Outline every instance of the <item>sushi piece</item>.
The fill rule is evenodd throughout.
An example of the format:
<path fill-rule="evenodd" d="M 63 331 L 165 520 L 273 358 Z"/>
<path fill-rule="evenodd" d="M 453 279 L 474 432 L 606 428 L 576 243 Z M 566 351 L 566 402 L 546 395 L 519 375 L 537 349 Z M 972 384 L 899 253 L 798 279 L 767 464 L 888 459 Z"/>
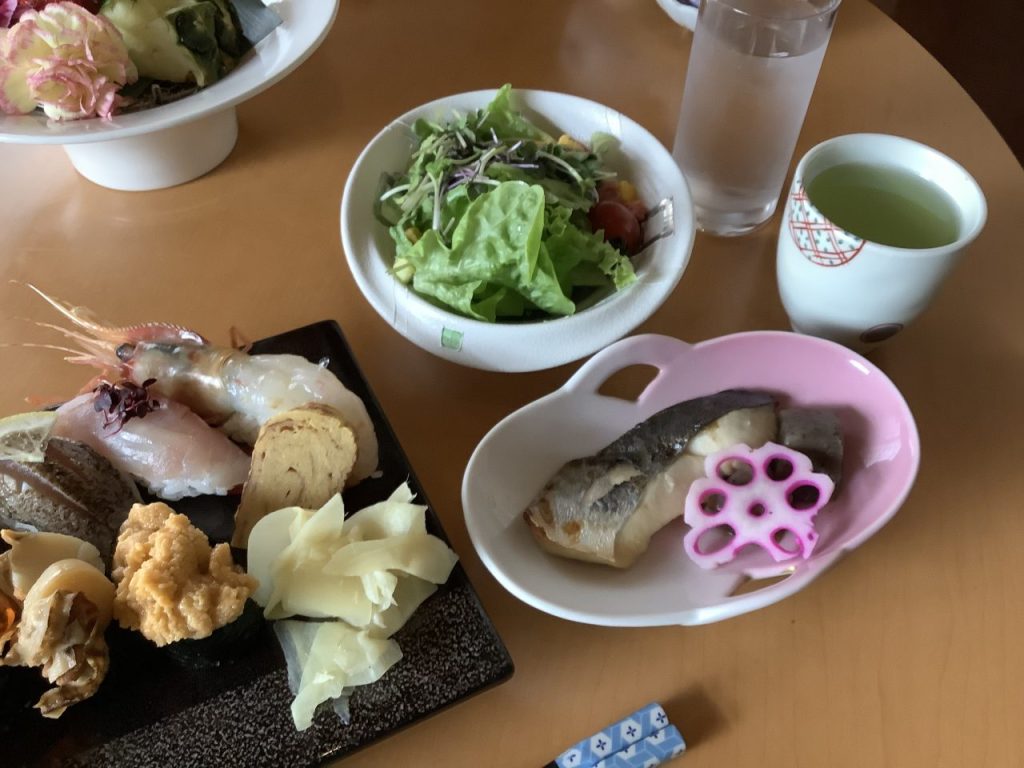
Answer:
<path fill-rule="evenodd" d="M 704 457 L 742 442 L 754 449 L 773 439 L 777 431 L 776 402 L 768 393 L 742 390 L 729 390 L 670 406 L 638 424 L 593 456 L 573 460 L 562 467 L 524 511 L 524 517 L 539 546 L 552 554 L 627 569 L 646 550 L 652 534 L 683 513 L 683 502 L 690 484 L 704 473 Z"/>
<path fill-rule="evenodd" d="M 340 412 L 355 435 L 358 448 L 356 462 L 348 481 L 350 486 L 376 473 L 379 453 L 374 425 L 361 398 L 348 389 L 327 366 L 292 354 L 265 354 L 251 355 L 239 349 L 214 346 L 194 331 L 173 324 L 148 322 L 119 327 L 100 321 L 90 310 L 55 299 L 30 284 L 30 288 L 74 325 L 74 329 L 45 324 L 49 329 L 59 331 L 73 341 L 78 351 L 66 359 L 98 367 L 104 375 L 125 377 L 120 386 L 149 388 L 156 397 L 181 403 L 232 438 L 250 446 L 256 440 L 260 427 L 276 414 L 313 402 L 331 406 Z"/>
<path fill-rule="evenodd" d="M 206 535 L 191 524 L 185 515 L 175 513 L 165 504 L 159 502 L 147 505 L 136 504 L 120 530 L 113 561 L 113 577 L 117 590 L 114 602 L 114 616 L 122 627 L 138 631 L 159 647 L 180 641 L 207 638 L 216 630 L 233 622 L 242 614 L 246 601 L 257 587 L 257 581 L 233 563 L 230 548 L 225 542 L 211 547 Z"/>
<path fill-rule="evenodd" d="M 0 591 L 6 591 L 18 600 L 22 600 L 42 573 L 53 563 L 65 559 L 81 560 L 93 566 L 102 573 L 106 568 L 95 546 L 78 538 L 57 533 L 17 531 L 2 529 L 0 533 L 0 539 L 10 547 L 0 555 Z"/>
<path fill-rule="evenodd" d="M 147 408 L 137 417 L 112 417 L 110 409 L 103 409 L 105 397 L 114 397 L 117 404 L 123 403 L 132 394 L 123 385 L 105 385 L 111 388 L 81 395 L 58 408 L 52 434 L 85 443 L 105 457 L 119 470 L 137 479 L 150 491 L 161 498 L 172 500 L 205 494 L 223 495 L 242 486 L 248 474 L 249 458 L 245 452 L 183 405 L 169 400 L 160 400 L 156 406 Z"/>
<path fill-rule="evenodd" d="M 812 461 L 812 471 L 827 474 L 838 489 L 842 474 L 842 465 L 844 452 L 842 436 L 838 418 L 834 412 L 826 409 L 795 408 L 779 410 L 779 430 L 777 442 L 787 447 L 804 454 Z"/>
<path fill-rule="evenodd" d="M 238 548 L 245 548 L 253 526 L 266 515 L 287 507 L 320 508 L 337 493 L 342 491 L 357 459 L 357 445 L 354 433 L 345 423 L 342 414 L 332 407 L 317 403 L 310 404 L 275 415 L 262 426 L 253 448 L 253 458 L 235 517 L 235 526 L 231 544 Z"/>
<path fill-rule="evenodd" d="M 51 437 L 47 444 L 44 462 L 22 462 L 0 459 L 0 527 L 61 533 L 83 539 L 96 547 L 103 559 L 109 560 L 120 525 L 133 504 L 141 500 L 136 486 L 113 467 L 108 460 L 86 445 L 59 437 Z"/>
<path fill-rule="evenodd" d="M 70 706 L 90 697 L 97 691 L 109 668 L 109 650 L 103 634 L 111 619 L 114 586 L 94 564 L 71 558 L 55 561 L 43 570 L 25 596 L 15 631 L 9 636 L 10 646 L 0 643 L 0 665 L 39 667 L 44 677 L 55 686 L 43 693 L 36 705 L 44 717 L 57 718 Z"/>

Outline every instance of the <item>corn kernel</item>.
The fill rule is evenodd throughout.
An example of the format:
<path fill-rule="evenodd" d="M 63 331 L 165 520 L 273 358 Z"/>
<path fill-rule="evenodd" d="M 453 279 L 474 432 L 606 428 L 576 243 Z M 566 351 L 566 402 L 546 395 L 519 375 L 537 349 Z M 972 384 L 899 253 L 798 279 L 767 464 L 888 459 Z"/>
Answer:
<path fill-rule="evenodd" d="M 622 202 L 632 202 L 638 199 L 638 194 L 636 188 L 631 182 L 623 180 L 618 181 L 618 193 Z"/>
<path fill-rule="evenodd" d="M 557 144 L 571 150 L 580 151 L 586 151 L 587 148 L 582 144 L 567 134 L 562 134 L 558 139 Z"/>
<path fill-rule="evenodd" d="M 418 228 L 414 227 L 410 227 L 405 230 L 404 234 L 411 243 L 414 244 L 422 237 L 422 234 Z"/>

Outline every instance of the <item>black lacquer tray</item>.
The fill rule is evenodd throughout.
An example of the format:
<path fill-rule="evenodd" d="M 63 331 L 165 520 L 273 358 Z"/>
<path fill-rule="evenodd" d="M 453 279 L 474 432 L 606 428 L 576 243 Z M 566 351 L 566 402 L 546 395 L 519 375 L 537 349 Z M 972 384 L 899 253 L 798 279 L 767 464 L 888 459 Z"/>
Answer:
<path fill-rule="evenodd" d="M 307 731 L 294 730 L 283 657 L 269 624 L 231 660 L 199 669 L 181 664 L 137 634 L 112 625 L 106 636 L 111 648 L 111 670 L 98 693 L 55 720 L 44 719 L 31 706 L 46 686 L 37 670 L 0 668 L 0 765 L 117 767 L 310 766 L 337 759 L 509 678 L 514 670 L 511 658 L 482 607 L 461 565 L 457 565 L 446 584 L 424 603 L 395 637 L 405 655 L 379 682 L 356 690 L 350 700 L 352 721 L 346 726 L 331 712 L 321 713 Z M 329 369 L 366 404 L 380 442 L 380 474 L 345 492 L 346 508 L 353 511 L 385 498 L 406 479 L 420 502 L 430 504 L 336 323 L 325 321 L 256 342 L 253 353 L 295 353 L 313 361 L 327 360 Z M 230 539 L 235 499 L 203 497 L 172 503 L 217 542 Z M 448 540 L 432 507 L 427 514 L 428 531 Z"/>

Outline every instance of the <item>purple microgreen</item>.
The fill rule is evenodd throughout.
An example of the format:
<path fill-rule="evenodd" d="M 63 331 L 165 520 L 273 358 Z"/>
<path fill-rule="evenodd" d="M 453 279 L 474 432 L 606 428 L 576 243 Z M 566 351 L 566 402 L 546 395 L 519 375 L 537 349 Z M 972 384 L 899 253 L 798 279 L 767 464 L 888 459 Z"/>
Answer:
<path fill-rule="evenodd" d="M 131 418 L 143 418 L 149 413 L 160 408 L 160 402 L 149 397 L 148 390 L 157 381 L 151 377 L 139 385 L 127 380 L 116 383 L 102 382 L 94 390 L 93 409 L 103 414 L 103 426 L 105 431 L 115 427 L 110 434 L 117 434 Z"/>

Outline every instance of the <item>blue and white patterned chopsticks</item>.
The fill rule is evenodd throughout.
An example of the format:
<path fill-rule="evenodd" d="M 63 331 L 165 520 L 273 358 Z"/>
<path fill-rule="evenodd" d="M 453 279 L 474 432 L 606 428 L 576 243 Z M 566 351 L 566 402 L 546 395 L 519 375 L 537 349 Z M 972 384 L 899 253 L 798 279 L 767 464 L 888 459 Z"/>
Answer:
<path fill-rule="evenodd" d="M 544 768 L 653 768 L 681 754 L 685 749 L 685 743 L 678 729 L 669 723 L 666 713 L 660 704 L 652 703 L 572 746 Z"/>
<path fill-rule="evenodd" d="M 674 724 L 658 731 L 639 742 L 631 745 L 596 763 L 594 768 L 653 768 L 680 755 L 686 748 L 683 738 Z"/>

